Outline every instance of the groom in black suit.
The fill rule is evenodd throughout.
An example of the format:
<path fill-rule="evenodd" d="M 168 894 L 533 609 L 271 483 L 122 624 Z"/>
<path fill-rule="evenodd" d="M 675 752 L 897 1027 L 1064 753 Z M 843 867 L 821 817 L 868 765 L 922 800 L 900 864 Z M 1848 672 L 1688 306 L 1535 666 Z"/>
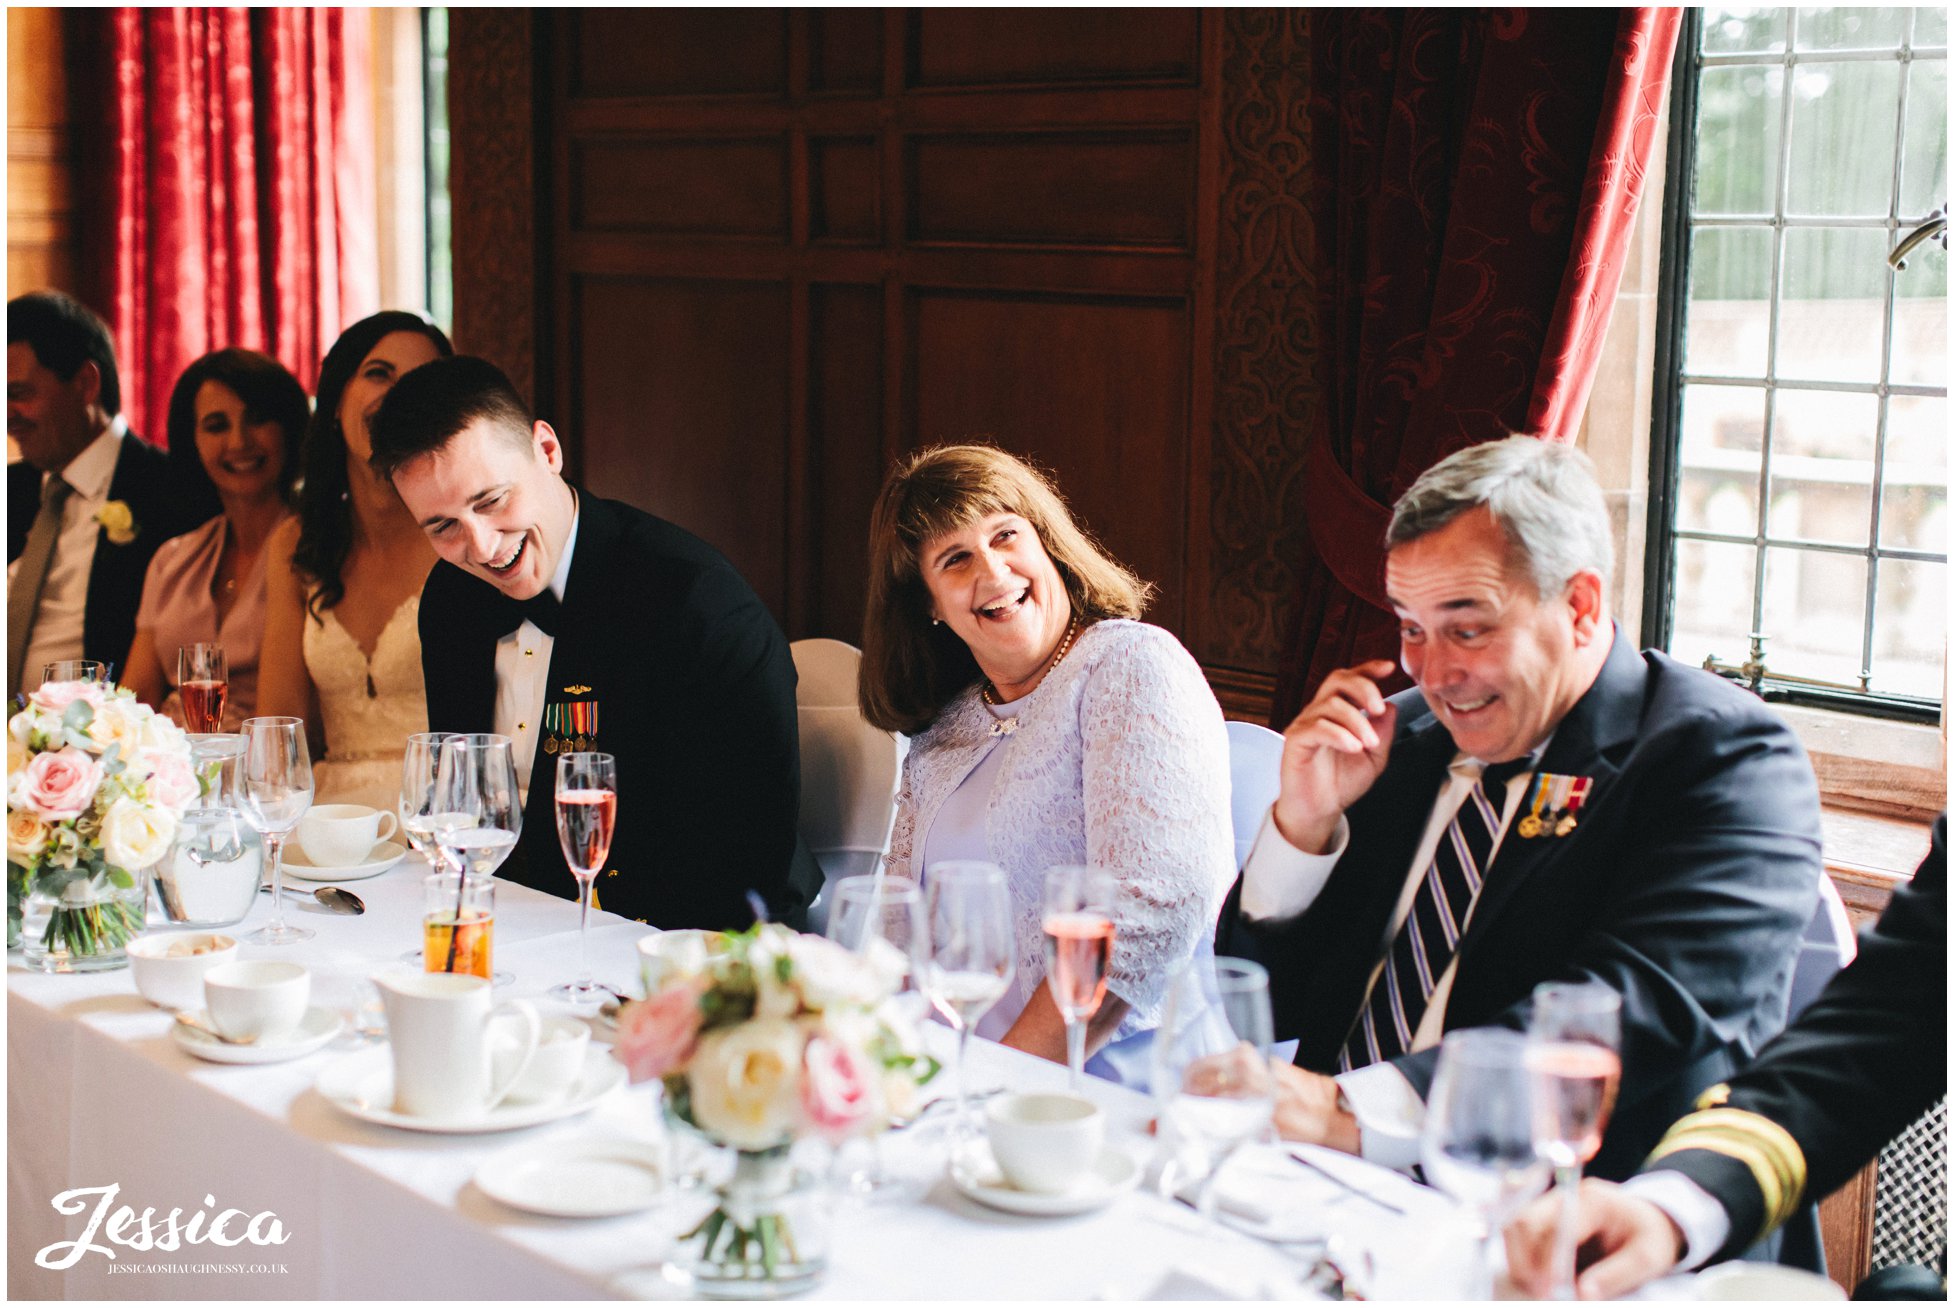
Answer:
<path fill-rule="evenodd" d="M 1270 968 L 1277 1037 L 1300 1037 L 1295 1067 L 1283 1069 L 1277 1126 L 1288 1136 L 1338 1146 L 1399 1167 L 1417 1161 L 1417 1134 L 1444 1032 L 1471 1026 L 1526 1027 L 1533 987 L 1546 981 L 1596 981 L 1621 997 L 1622 1073 L 1616 1110 L 1590 1174 L 1618 1178 L 1633 1172 L 1692 1096 L 1735 1072 L 1785 1021 L 1791 965 L 1816 903 L 1821 866 L 1817 788 L 1805 754 L 1783 720 L 1749 692 L 1655 652 L 1637 653 L 1610 619 L 1606 600 L 1611 559 L 1607 510 L 1585 457 L 1572 449 L 1517 436 L 1457 453 L 1424 474 L 1397 505 L 1386 542 L 1386 588 L 1400 621 L 1403 664 L 1418 686 L 1386 700 L 1375 681 L 1392 669 L 1383 661 L 1334 672 L 1285 735 L 1280 793 L 1222 918 L 1219 951 L 1256 957 Z"/>
<path fill-rule="evenodd" d="M 758 895 L 771 919 L 798 925 L 819 882 L 819 872 L 797 835 L 799 776 L 794 667 L 779 627 L 749 586 L 717 550 L 669 522 L 578 490 L 562 479 L 563 446 L 549 424 L 534 420 L 505 377 L 487 361 L 458 355 L 416 368 L 395 385 L 370 423 L 374 468 L 391 482 L 441 557 L 424 587 L 419 622 L 431 729 L 509 734 L 529 771 L 520 849 L 499 875 L 569 898 L 577 891 L 558 843 L 553 808 L 557 754 L 591 749 L 616 756 L 619 798 L 615 840 L 595 886 L 602 908 L 664 928 L 735 929 L 754 920 L 748 891 Z"/>

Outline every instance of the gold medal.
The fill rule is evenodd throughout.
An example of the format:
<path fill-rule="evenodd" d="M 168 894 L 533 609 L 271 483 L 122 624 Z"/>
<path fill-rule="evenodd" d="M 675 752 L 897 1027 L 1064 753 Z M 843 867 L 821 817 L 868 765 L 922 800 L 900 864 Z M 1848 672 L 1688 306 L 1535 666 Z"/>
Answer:
<path fill-rule="evenodd" d="M 1576 818 L 1570 813 L 1559 820 L 1555 827 L 1554 832 L 1557 837 L 1564 837 L 1571 833 L 1577 826 Z"/>
<path fill-rule="evenodd" d="M 588 741 L 585 736 L 579 735 L 576 739 L 574 748 L 578 751 L 583 751 L 587 749 Z"/>
<path fill-rule="evenodd" d="M 1547 776 L 1541 773 L 1534 778 L 1531 789 L 1531 801 L 1528 806 L 1530 810 L 1517 824 L 1518 834 L 1524 839 L 1531 839 L 1540 835 L 1545 827 L 1540 815 L 1547 796 Z"/>
<path fill-rule="evenodd" d="M 1522 838 L 1531 839 L 1540 835 L 1544 824 L 1537 815 L 1530 814 L 1520 820 L 1518 827 L 1518 832 Z"/>
<path fill-rule="evenodd" d="M 544 748 L 547 754 L 554 755 L 558 749 L 558 744 L 556 738 L 552 735 L 546 739 Z"/>

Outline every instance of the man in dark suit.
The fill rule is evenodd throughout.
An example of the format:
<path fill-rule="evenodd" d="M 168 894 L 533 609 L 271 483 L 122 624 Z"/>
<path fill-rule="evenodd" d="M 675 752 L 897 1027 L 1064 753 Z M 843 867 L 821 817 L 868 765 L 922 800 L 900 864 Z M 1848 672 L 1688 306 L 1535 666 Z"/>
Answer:
<path fill-rule="evenodd" d="M 1791 962 L 1816 903 L 1821 864 L 1816 783 L 1796 738 L 1748 692 L 1654 652 L 1638 655 L 1611 622 L 1606 598 L 1611 559 L 1606 508 L 1584 455 L 1568 448 L 1516 436 L 1460 452 L 1428 471 L 1397 505 L 1386 542 L 1386 589 L 1399 615 L 1404 665 L 1419 687 L 1385 700 L 1376 683 L 1392 666 L 1381 661 L 1334 673 L 1286 732 L 1280 792 L 1222 917 L 1219 950 L 1256 957 L 1270 969 L 1278 1037 L 1300 1037 L 1295 1067 L 1282 1069 L 1277 1126 L 1288 1137 L 1331 1144 L 1398 1167 L 1417 1162 L 1417 1133 L 1444 1031 L 1480 1025 L 1525 1026 L 1533 987 L 1545 981 L 1598 981 L 1621 996 L 1623 1070 L 1617 1108 L 1592 1172 L 1626 1176 L 1695 1093 L 1733 1073 L 1785 1020 Z"/>
<path fill-rule="evenodd" d="M 60 292 L 34 292 L 8 302 L 8 431 L 25 458 L 8 468 L 8 689 L 32 691 L 46 662 L 84 658 L 118 666 L 130 648 L 148 562 L 160 543 L 184 528 L 170 497 L 166 454 L 130 434 L 120 412 L 119 373 L 107 326 L 90 309 Z"/>
<path fill-rule="evenodd" d="M 1661 1274 L 1735 1256 L 1777 1225 L 1808 1196 L 1824 1196 L 1845 1181 L 1946 1092 L 1946 818 L 1935 823 L 1930 852 L 1911 882 L 1898 889 L 1876 926 L 1862 938 L 1858 955 L 1745 1073 L 1704 1093 L 1697 1109 L 1671 1127 L 1642 1172 L 1623 1186 L 1591 1180 L 1582 1186 L 1579 1243 L 1589 1260 L 1577 1284 L 1580 1298 L 1619 1298 Z M 1522 1289 L 1545 1289 L 1557 1204 L 1529 1208 L 1508 1230 L 1509 1264 Z M 1868 1297 L 1945 1298 L 1945 1286 L 1923 1269 L 1913 1269 L 1925 1293 L 1912 1294 L 1889 1282 Z"/>
<path fill-rule="evenodd" d="M 425 365 L 397 382 L 370 423 L 374 468 L 390 480 L 441 556 L 424 589 L 419 617 L 431 729 L 509 734 L 528 782 L 519 855 L 501 875 L 570 898 L 577 890 L 557 839 L 553 805 L 557 755 L 587 749 L 615 755 L 619 794 L 614 844 L 595 886 L 603 908 L 663 928 L 733 929 L 753 920 L 748 891 L 763 899 L 769 918 L 798 925 L 819 882 L 819 872 L 798 837 L 799 764 L 794 671 L 786 641 L 762 602 L 721 553 L 669 522 L 578 490 L 562 479 L 562 443 L 548 424 L 534 420 L 503 374 L 484 360 L 460 356 Z"/>

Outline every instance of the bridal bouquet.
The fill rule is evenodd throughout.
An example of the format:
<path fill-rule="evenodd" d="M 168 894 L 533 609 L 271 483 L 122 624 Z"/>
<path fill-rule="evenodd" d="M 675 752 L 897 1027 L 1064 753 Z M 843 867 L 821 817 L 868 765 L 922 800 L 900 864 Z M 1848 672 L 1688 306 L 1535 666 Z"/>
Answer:
<path fill-rule="evenodd" d="M 917 1029 L 892 1003 L 907 964 L 900 952 L 878 940 L 861 956 L 824 939 L 765 923 L 686 954 L 663 969 L 647 999 L 624 1005 L 613 1050 L 633 1082 L 660 1079 L 669 1115 L 738 1152 L 734 1173 L 719 1189 L 719 1204 L 681 1239 L 697 1242 L 696 1285 L 705 1296 L 745 1298 L 797 1292 L 818 1280 L 825 1267 L 827 1212 L 808 1179 L 794 1170 L 789 1154 L 794 1140 L 813 1135 L 837 1144 L 852 1136 L 873 1134 L 916 1109 L 919 1088 L 940 1066 L 922 1050 Z"/>
<path fill-rule="evenodd" d="M 200 795 L 189 739 L 175 724 L 136 701 L 132 692 L 107 684 L 75 681 L 44 683 L 7 724 L 7 836 L 10 944 L 26 928 L 29 962 L 59 959 L 59 966 L 120 966 L 123 947 L 143 928 L 146 882 L 141 875 L 171 851 L 180 816 Z"/>

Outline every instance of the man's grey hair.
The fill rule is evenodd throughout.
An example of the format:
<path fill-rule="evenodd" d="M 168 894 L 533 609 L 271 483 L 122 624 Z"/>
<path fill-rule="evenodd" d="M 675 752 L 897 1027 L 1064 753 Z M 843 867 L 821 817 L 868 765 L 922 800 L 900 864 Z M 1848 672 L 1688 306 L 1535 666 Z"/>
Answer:
<path fill-rule="evenodd" d="M 1612 576 L 1613 552 L 1607 507 L 1588 456 L 1573 447 L 1518 434 L 1458 451 L 1427 470 L 1397 502 L 1385 537 L 1387 551 L 1437 531 L 1472 509 L 1485 506 L 1502 529 L 1516 558 L 1528 568 L 1541 597 L 1557 596 L 1579 571 L 1594 570 L 1606 585 Z"/>

